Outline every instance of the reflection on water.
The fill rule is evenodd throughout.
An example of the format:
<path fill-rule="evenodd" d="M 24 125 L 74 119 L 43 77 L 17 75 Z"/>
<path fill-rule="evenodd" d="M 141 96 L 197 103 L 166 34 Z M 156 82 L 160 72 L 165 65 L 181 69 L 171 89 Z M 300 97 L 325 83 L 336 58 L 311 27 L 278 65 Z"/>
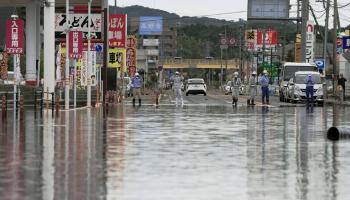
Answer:
<path fill-rule="evenodd" d="M 350 183 L 350 150 L 349 141 L 330 142 L 324 136 L 328 127 L 335 125 L 349 125 L 350 108 L 336 107 L 315 108 L 313 113 L 306 112 L 305 108 L 274 108 L 258 107 L 254 108 L 217 106 L 187 106 L 180 108 L 165 106 L 158 109 L 151 107 L 134 108 L 126 106 L 112 108 L 107 115 L 100 110 L 85 109 L 52 115 L 51 111 L 46 111 L 41 114 L 34 114 L 32 110 L 28 110 L 23 114 L 24 120 L 12 122 L 11 112 L 7 121 L 1 121 L 0 148 L 0 199 L 136 199 L 158 200 L 171 199 L 199 199 L 203 200 L 228 199 L 350 199 L 350 193 L 347 187 Z"/>

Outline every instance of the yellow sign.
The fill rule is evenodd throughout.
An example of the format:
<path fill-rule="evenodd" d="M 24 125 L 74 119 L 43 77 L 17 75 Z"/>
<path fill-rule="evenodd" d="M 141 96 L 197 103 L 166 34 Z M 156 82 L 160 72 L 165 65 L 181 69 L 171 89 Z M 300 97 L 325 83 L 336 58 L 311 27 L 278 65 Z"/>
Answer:
<path fill-rule="evenodd" d="M 113 68 L 118 68 L 118 71 L 121 71 L 126 72 L 126 49 L 116 48 L 112 49 L 109 49 L 108 56 L 108 58 L 109 62 L 108 67 Z"/>

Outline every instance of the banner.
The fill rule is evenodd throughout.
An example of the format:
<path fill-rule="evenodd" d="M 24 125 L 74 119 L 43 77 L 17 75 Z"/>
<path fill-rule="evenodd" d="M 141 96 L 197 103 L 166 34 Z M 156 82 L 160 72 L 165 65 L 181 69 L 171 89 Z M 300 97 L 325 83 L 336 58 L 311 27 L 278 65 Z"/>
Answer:
<path fill-rule="evenodd" d="M 125 14 L 111 14 L 109 18 L 109 32 L 108 30 L 109 45 L 110 47 L 125 48 L 126 46 L 127 23 L 127 15 Z"/>
<path fill-rule="evenodd" d="M 109 49 L 109 62 L 108 67 L 113 68 L 117 68 L 119 72 L 120 71 L 126 72 L 126 51 L 125 49 L 115 48 L 113 49 Z"/>
<path fill-rule="evenodd" d="M 257 30 L 249 30 L 245 32 L 245 37 L 246 47 L 248 51 L 256 51 L 257 49 L 256 50 L 257 36 Z"/>
<path fill-rule="evenodd" d="M 82 33 L 81 31 L 70 31 L 69 34 L 69 57 L 74 59 L 78 59 L 82 57 L 83 44 L 83 40 Z"/>
<path fill-rule="evenodd" d="M 87 84 L 87 77 L 88 63 L 88 59 L 87 55 L 88 55 L 87 51 L 83 51 L 82 56 L 80 67 L 80 85 L 82 86 L 86 86 Z"/>
<path fill-rule="evenodd" d="M 18 20 L 6 20 L 6 52 L 9 54 L 21 54 L 23 53 L 24 41 L 24 21 L 20 19 L 16 19 Z"/>
<path fill-rule="evenodd" d="M 7 79 L 8 75 L 8 63 L 7 65 L 8 60 L 8 56 L 6 52 L 0 52 L 0 79 L 4 80 Z"/>
<path fill-rule="evenodd" d="M 309 63 L 314 64 L 314 46 L 315 41 L 314 26 L 314 22 L 312 21 L 307 21 L 307 25 L 306 40 L 306 56 L 305 54 L 306 62 Z"/>
<path fill-rule="evenodd" d="M 269 48 L 274 47 L 277 45 L 277 31 L 273 30 L 267 30 L 263 31 L 259 30 L 257 32 L 257 44 L 258 48 L 263 48 L 264 44 L 265 46 L 265 48 Z"/>
<path fill-rule="evenodd" d="M 126 55 L 126 64 L 129 77 L 134 76 L 134 75 L 136 71 L 137 57 L 136 58 L 137 46 L 137 41 L 135 36 L 128 36 L 127 44 Z"/>

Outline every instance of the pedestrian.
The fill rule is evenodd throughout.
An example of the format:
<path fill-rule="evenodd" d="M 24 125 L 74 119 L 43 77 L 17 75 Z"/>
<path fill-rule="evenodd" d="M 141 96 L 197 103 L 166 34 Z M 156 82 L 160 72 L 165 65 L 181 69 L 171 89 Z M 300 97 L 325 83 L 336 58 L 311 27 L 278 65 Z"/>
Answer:
<path fill-rule="evenodd" d="M 132 79 L 132 83 L 131 85 L 133 89 L 133 106 L 135 106 L 136 96 L 138 97 L 139 105 L 140 107 L 141 105 L 141 88 L 143 84 L 143 81 L 140 75 L 138 74 L 140 73 L 135 73 L 135 75 Z"/>
<path fill-rule="evenodd" d="M 250 88 L 248 88 L 250 96 L 249 96 L 247 101 L 247 105 L 255 105 L 254 101 L 256 94 L 257 87 L 256 82 L 256 71 L 253 71 L 249 79 L 248 86 Z"/>
<path fill-rule="evenodd" d="M 265 70 L 264 69 L 263 74 L 261 77 L 260 82 L 262 93 L 262 104 L 269 104 L 269 80 L 267 70 Z"/>
<path fill-rule="evenodd" d="M 175 76 L 171 77 L 171 80 L 173 84 L 172 84 L 175 95 L 176 101 L 176 106 L 180 105 L 178 104 L 184 105 L 182 93 L 182 90 L 181 90 L 183 83 L 183 79 L 184 79 L 177 70 L 175 73 Z"/>
<path fill-rule="evenodd" d="M 315 83 L 313 79 L 312 74 L 307 74 L 309 75 L 305 78 L 304 82 L 306 85 L 306 93 L 307 105 L 307 109 L 309 109 L 311 103 L 311 105 L 312 109 L 314 105 L 314 85 Z"/>
<path fill-rule="evenodd" d="M 344 78 L 342 73 L 341 72 L 340 77 L 338 80 L 338 86 L 339 84 L 342 88 L 342 93 L 343 91 L 342 97 L 343 95 L 343 100 L 345 100 L 345 83 L 347 80 L 348 79 Z"/>
<path fill-rule="evenodd" d="M 231 82 L 232 94 L 232 103 L 236 108 L 237 106 L 238 101 L 240 86 L 241 88 L 241 80 L 238 76 L 238 72 L 234 72 L 233 78 Z"/>

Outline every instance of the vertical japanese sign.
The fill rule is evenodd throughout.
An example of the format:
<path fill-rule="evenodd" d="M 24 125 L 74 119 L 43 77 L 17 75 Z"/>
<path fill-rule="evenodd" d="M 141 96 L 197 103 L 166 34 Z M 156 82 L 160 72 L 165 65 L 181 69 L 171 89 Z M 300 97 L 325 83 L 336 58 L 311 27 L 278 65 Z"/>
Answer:
<path fill-rule="evenodd" d="M 109 62 L 108 67 L 113 68 L 117 68 L 119 72 L 120 71 L 126 72 L 126 67 L 125 69 L 126 63 L 126 49 L 114 48 L 116 49 L 109 49 Z"/>
<path fill-rule="evenodd" d="M 256 50 L 257 36 L 257 30 L 250 30 L 246 31 L 245 35 L 245 39 L 246 45 L 248 51 L 254 51 Z"/>
<path fill-rule="evenodd" d="M 4 79 L 3 80 L 7 79 L 8 67 L 7 63 L 8 59 L 8 57 L 7 53 L 3 52 L 0 52 L 0 79 Z"/>
<path fill-rule="evenodd" d="M 128 70 L 128 74 L 131 78 L 136 72 L 136 63 L 137 65 L 136 59 L 136 55 L 137 41 L 135 36 L 128 36 L 127 42 L 126 57 L 126 65 Z"/>
<path fill-rule="evenodd" d="M 111 14 L 109 18 L 109 29 L 108 33 L 109 45 L 111 47 L 122 48 L 126 48 L 126 44 L 127 24 L 127 15 L 125 14 Z"/>
<path fill-rule="evenodd" d="M 86 86 L 87 84 L 87 76 L 88 64 L 87 59 L 88 61 L 88 53 L 89 52 L 85 51 L 81 54 L 83 54 L 81 61 L 80 72 L 80 82 L 81 86 Z"/>
<path fill-rule="evenodd" d="M 83 41 L 82 42 L 83 38 L 82 33 L 81 31 L 70 31 L 69 34 L 69 57 L 73 59 L 78 59 L 82 57 Z"/>
<path fill-rule="evenodd" d="M 308 21 L 307 24 L 306 41 L 306 56 L 305 56 L 307 64 L 308 63 L 314 63 L 314 44 L 315 40 L 314 27 L 314 22 L 312 21 Z"/>
<path fill-rule="evenodd" d="M 23 33 L 24 31 L 24 21 L 20 19 L 15 19 L 17 20 L 6 20 L 6 52 L 9 54 L 21 54 L 23 53 L 24 41 Z"/>

